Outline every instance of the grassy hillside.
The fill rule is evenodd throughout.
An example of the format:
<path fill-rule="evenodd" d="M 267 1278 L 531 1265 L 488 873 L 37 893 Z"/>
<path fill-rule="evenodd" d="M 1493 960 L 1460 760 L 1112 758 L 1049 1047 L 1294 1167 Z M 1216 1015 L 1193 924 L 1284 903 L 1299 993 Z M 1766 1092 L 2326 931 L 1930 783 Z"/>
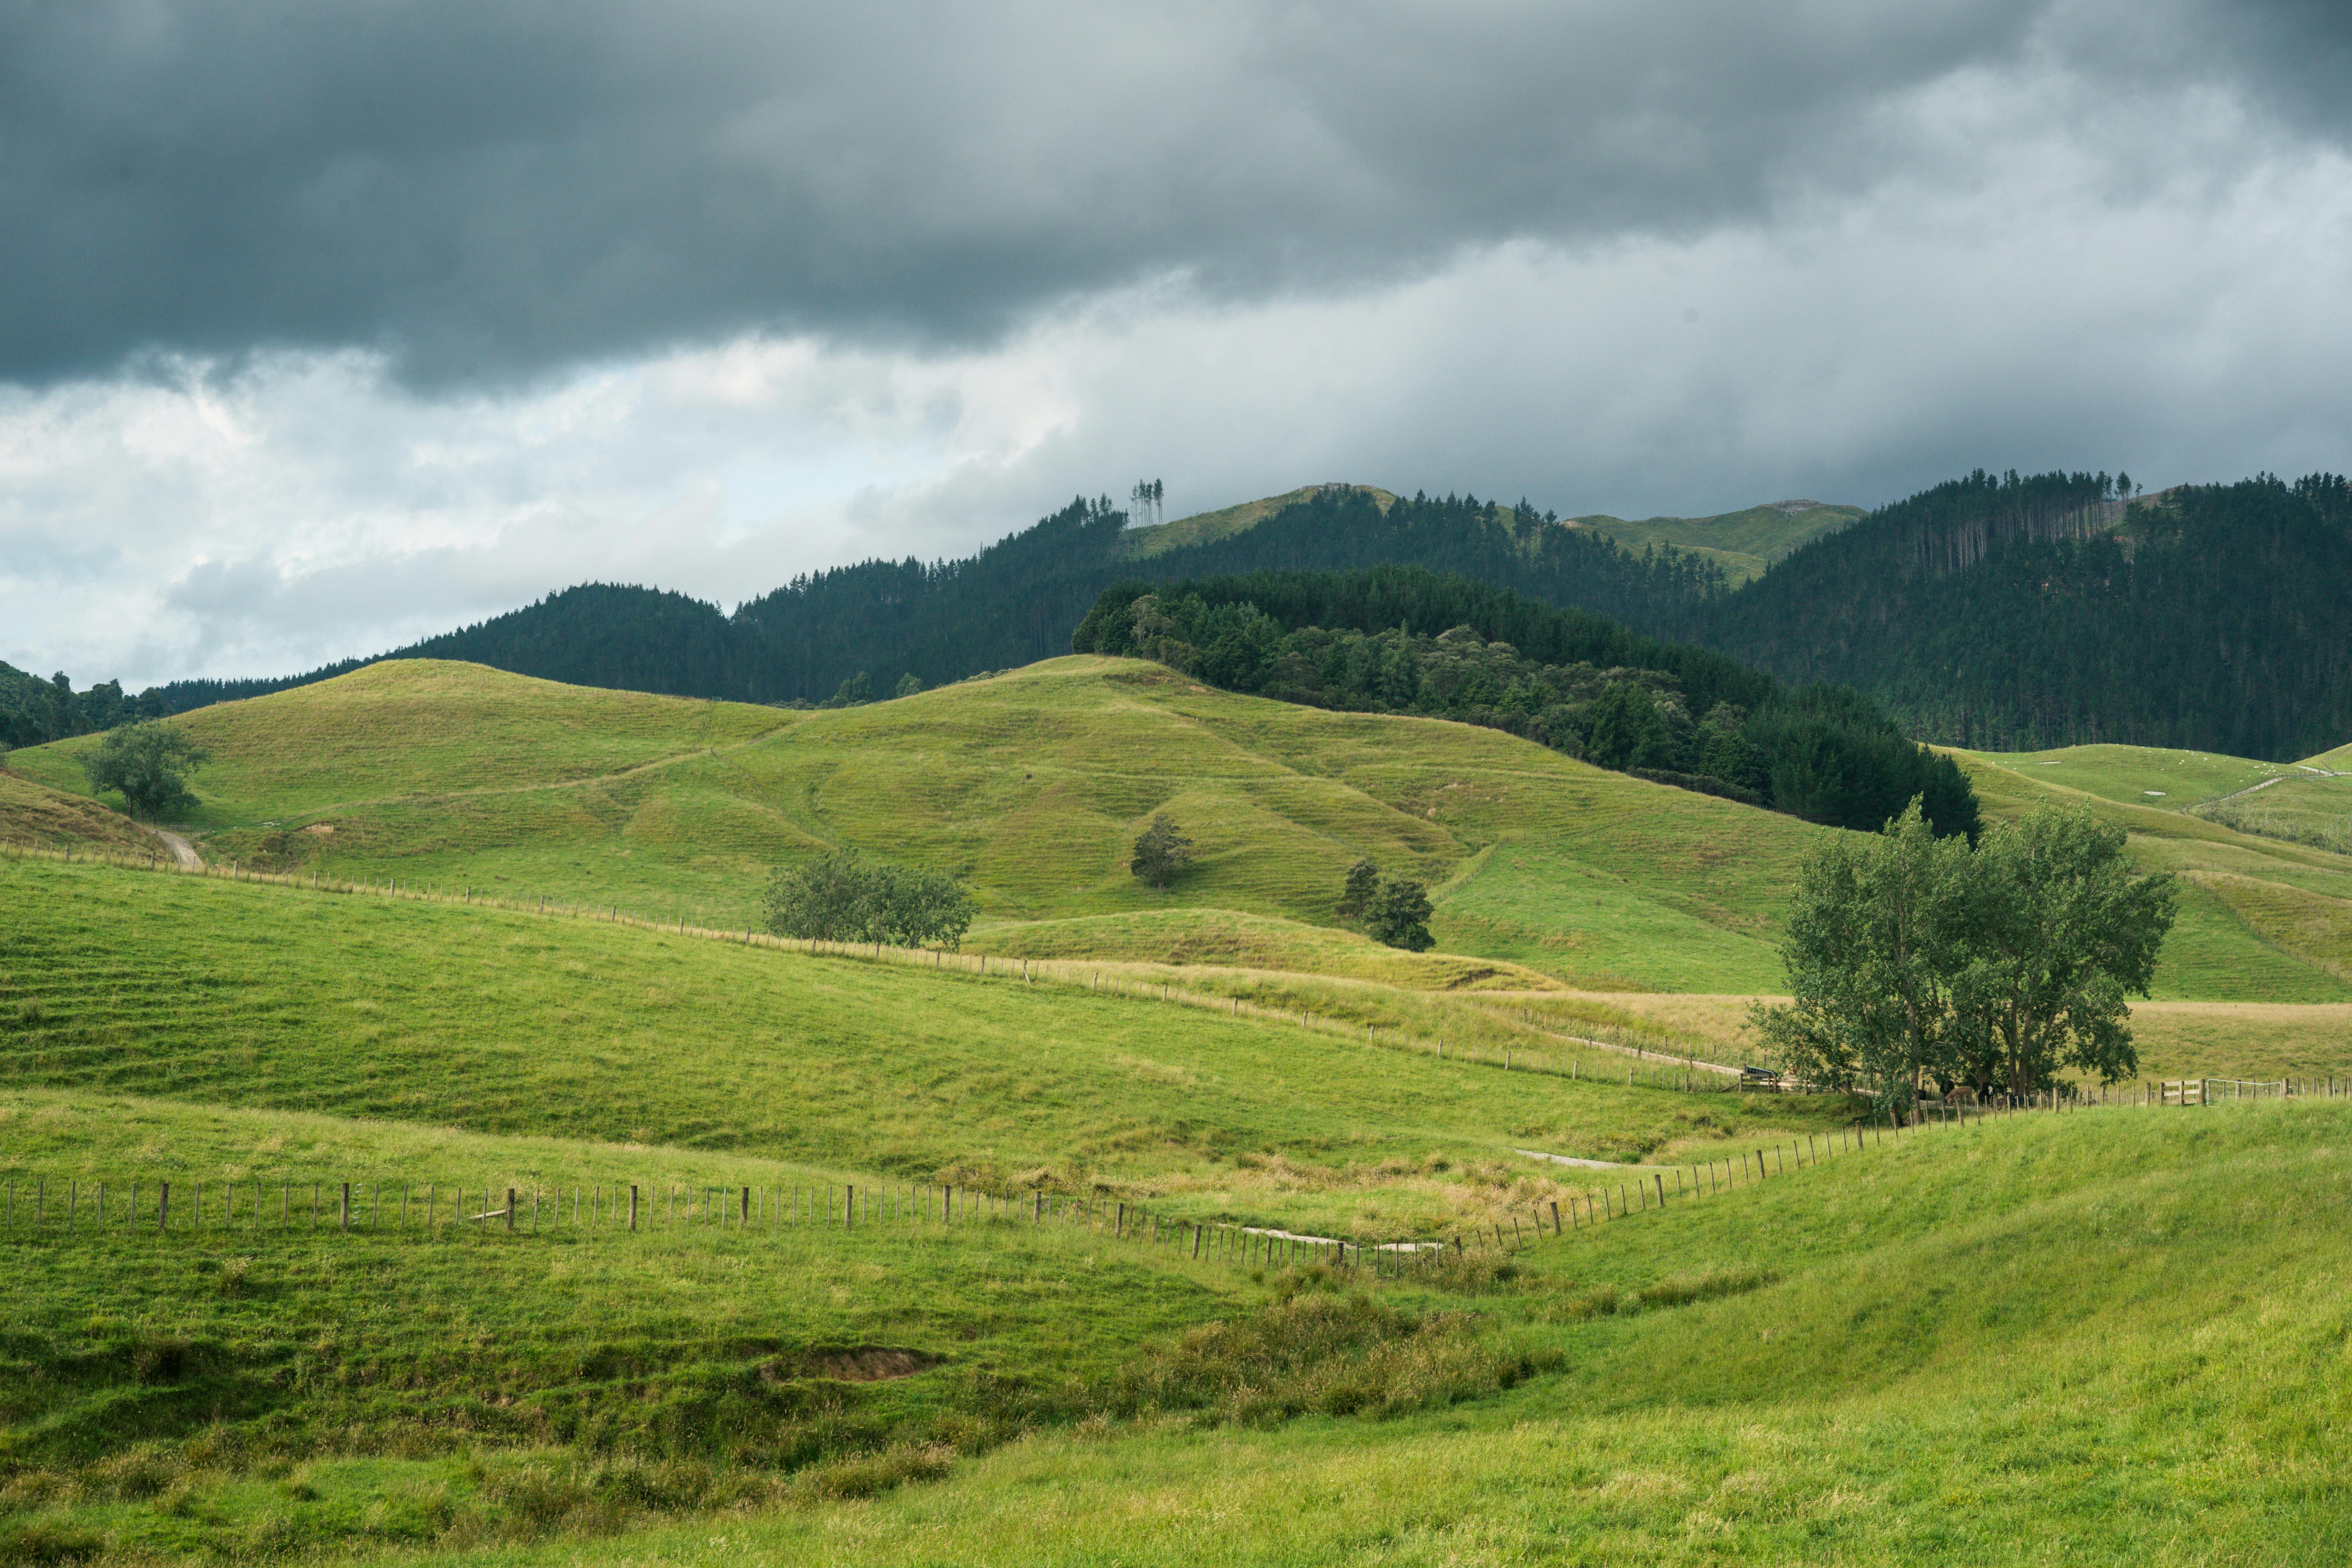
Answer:
<path fill-rule="evenodd" d="M 1865 515 L 1864 509 L 1791 500 L 1702 518 L 1657 517 L 1629 521 L 1599 514 L 1573 520 L 1575 525 L 1605 532 L 1629 547 L 1670 546 L 1705 553 L 1724 566 L 1728 580 L 1736 585 L 1760 574 L 1769 563 L 1807 542 L 1844 527 Z"/>
<path fill-rule="evenodd" d="M 1362 856 L 1433 885 L 1442 951 L 1500 965 L 1498 984 L 1711 993 L 1776 990 L 1779 912 L 1813 828 L 1788 818 L 1596 770 L 1498 732 L 1432 721 L 1333 713 L 1217 692 L 1142 662 L 1080 658 L 855 710 L 798 712 L 556 686 L 470 666 L 406 661 L 183 719 L 216 759 L 198 778 L 205 853 L 219 861 L 607 905 L 712 926 L 755 924 L 757 895 L 770 867 L 835 845 L 962 870 L 982 902 L 975 942 L 1010 952 L 1297 969 L 1443 988 L 1463 983 L 1464 968 L 1390 952 L 1339 927 L 1333 910 L 1345 867 Z M 2136 854 L 2189 879 L 2158 993 L 2172 999 L 2315 1005 L 2352 1001 L 2345 920 L 2352 858 L 2208 821 L 2211 802 L 2317 792 L 2351 780 L 2210 755 L 2101 747 L 2022 756 L 1963 753 L 1994 816 L 2044 798 L 2089 798 L 2132 830 Z M 52 837 L 88 739 L 16 752 L 14 780 L 46 805 L 0 815 L 18 837 Z M 1197 840 L 1198 863 L 1170 893 L 1144 889 L 1125 869 L 1129 844 L 1153 812 L 1165 810 Z M 118 819 L 93 817 L 122 843 Z"/>
<path fill-rule="evenodd" d="M 2352 1107 L 2308 1103 L 2014 1117 L 1875 1144 L 1717 1196 L 1533 1245 L 1507 1268 L 1391 1284 L 1213 1269 L 1070 1226 L 572 1234 L 567 1240 L 282 1237 L 235 1253 L 218 1239 L 5 1242 L 15 1378 L 4 1410 L 12 1479 L 0 1524 L 15 1552 L 260 1555 L 338 1540 L 368 1551 L 430 1542 L 458 1561 L 488 1563 L 740 1560 L 836 1563 L 1723 1563 L 2326 1562 L 2352 1550 L 2346 1337 L 2352 1295 L 2334 1260 L 2352 1237 L 2336 1194 L 2352 1173 Z M 277 1170 L 277 1147 L 415 1142 L 415 1131 L 21 1093 L 0 1108 L 61 1146 Z M 432 1154 L 459 1167 L 509 1169 L 511 1151 L 446 1134 Z"/>
<path fill-rule="evenodd" d="M 82 795 L 68 793 L 7 768 L 0 768 L 0 842 L 50 847 L 91 846 L 126 852 L 144 853 L 157 842 L 127 818 Z M 53 766 L 53 760 L 44 758 L 41 765 Z"/>
<path fill-rule="evenodd" d="M 1750 1125 L 1818 1125 L 1822 1112 L 1797 1103 L 1622 1088 L 1616 1054 L 1571 1052 L 1471 998 L 1433 998 L 1419 1006 L 1388 988 L 1224 973 L 1108 971 L 1098 993 L 1092 965 L 1041 984 L 1003 963 L 927 966 L 820 957 L 593 921 L 41 862 L 0 861 L 1 1079 L 15 1086 L 95 1089 L 224 1105 L 405 1120 L 503 1136 L 533 1133 L 785 1159 L 889 1177 L 1152 1197 L 1181 1214 L 1377 1236 L 1534 1199 L 1549 1173 L 1512 1152 L 1516 1145 L 1588 1158 L 1664 1157 Z M 1511 1046 L 1586 1063 L 1575 1081 L 1481 1065 Z M 1591 1012 L 1562 1005 L 1553 1019 L 1572 1028 Z M 1396 1037 L 1452 1044 L 1444 1059 Z"/>
<path fill-rule="evenodd" d="M 866 708 L 804 713 L 550 686 L 477 667 L 407 661 L 180 720 L 216 758 L 196 779 L 212 858 L 624 906 L 715 925 L 751 923 L 768 868 L 834 845 L 963 869 L 982 900 L 982 942 L 1008 941 L 1011 925 L 1208 909 L 1326 931 L 1303 947 L 1347 948 L 1346 968 L 1378 961 L 1361 942 L 1330 930 L 1344 869 L 1360 857 L 1442 886 L 1438 934 L 1448 951 L 1508 961 L 1588 984 L 1724 987 L 1759 983 L 1786 881 L 1815 829 L 1789 818 L 1598 770 L 1496 731 L 1438 721 L 1332 713 L 1209 690 L 1156 665 L 1072 658 Z M 1196 840 L 1196 864 L 1171 894 L 1142 888 L 1126 869 L 1131 839 L 1155 811 L 1169 811 Z M 70 789 L 81 740 L 17 754 L 24 772 Z M 1142 957 L 1131 922 L 1108 951 Z M 1172 930 L 1165 956 L 1187 950 Z"/>
<path fill-rule="evenodd" d="M 2040 799 L 2086 799 L 2129 833 L 2132 851 L 2146 867 L 2176 871 L 2184 880 L 2179 922 L 2168 944 L 2156 994 L 2164 999 L 2308 1004 L 2352 1003 L 2352 858 L 2304 844 L 2241 832 L 2210 818 L 2214 803 L 2260 799 L 2282 789 L 2335 784 L 2336 780 L 2247 759 L 2147 748 L 2097 746 L 2028 754 L 1961 753 L 1989 816 L 2012 816 Z"/>
<path fill-rule="evenodd" d="M 198 777 L 196 826 L 247 826 L 315 816 L 322 808 L 428 796 L 493 795 L 625 777 L 633 770 L 696 753 L 728 748 L 792 724 L 794 711 L 564 685 L 444 661 L 407 660 L 377 664 L 320 684 L 198 710 L 173 721 L 212 756 Z M 91 736 L 15 753 L 16 770 L 59 790 L 86 791 L 76 758 L 100 739 Z"/>

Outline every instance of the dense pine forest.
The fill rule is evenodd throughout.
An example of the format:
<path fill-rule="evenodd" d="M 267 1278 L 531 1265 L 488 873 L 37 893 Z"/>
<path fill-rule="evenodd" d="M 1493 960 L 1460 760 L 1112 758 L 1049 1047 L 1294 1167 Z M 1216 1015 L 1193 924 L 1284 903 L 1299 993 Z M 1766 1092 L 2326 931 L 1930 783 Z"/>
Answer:
<path fill-rule="evenodd" d="M 2229 485 L 2183 487 L 2128 505 L 2096 476 L 1974 476 L 1887 507 L 1843 531 L 1800 548 L 1743 590 L 1711 600 L 1664 624 L 1790 680 L 1841 681 L 1878 698 L 1912 734 L 1948 743 L 2008 751 L 2101 742 L 2185 747 L 2284 761 L 2315 753 L 2352 740 L 2352 489 L 2341 477 L 2318 474 L 2290 484 L 2268 475 Z"/>
<path fill-rule="evenodd" d="M 2352 506 L 2344 479 L 2321 474 L 2289 484 L 2271 476 L 2133 499 L 2128 482 L 2099 474 L 1977 474 L 1925 490 L 1795 551 L 1737 590 L 1705 556 L 1666 548 L 1635 551 L 1523 503 L 1508 508 L 1472 496 L 1384 498 L 1357 486 L 1328 486 L 1230 535 L 1139 557 L 1126 516 L 1106 499 L 1080 500 L 966 560 L 872 562 L 804 576 L 727 612 L 675 592 L 587 584 L 386 656 L 463 658 L 566 682 L 767 702 L 842 701 L 1017 666 L 1063 650 L 1072 628 L 1113 584 L 1409 565 L 1482 583 L 1554 607 L 1574 606 L 1663 641 L 1704 644 L 1795 687 L 1832 681 L 1867 694 L 1914 739 L 2009 750 L 2102 741 L 2184 746 L 2284 761 L 2352 738 Z M 356 668 L 355 660 L 285 679 L 181 681 L 126 698 L 110 685 L 81 692 L 10 670 L 0 676 L 0 740 L 18 745 L 300 684 Z M 1538 653 L 1496 632 L 1538 663 L 1577 662 Z"/>
<path fill-rule="evenodd" d="M 1151 658 L 1223 689 L 1330 709 L 1442 717 L 1505 730 L 1599 764 L 1833 825 L 1874 830 L 1917 795 L 1939 834 L 1978 834 L 1975 795 L 1955 763 L 1907 740 L 1883 712 L 1851 690 L 1820 686 L 1794 691 L 1719 653 L 1635 637 L 1607 617 L 1548 605 L 1504 589 L 1418 568 L 1381 566 L 1347 574 L 1270 572 L 1156 585 L 1132 581 L 1107 590 L 1072 636 L 1072 650 Z"/>

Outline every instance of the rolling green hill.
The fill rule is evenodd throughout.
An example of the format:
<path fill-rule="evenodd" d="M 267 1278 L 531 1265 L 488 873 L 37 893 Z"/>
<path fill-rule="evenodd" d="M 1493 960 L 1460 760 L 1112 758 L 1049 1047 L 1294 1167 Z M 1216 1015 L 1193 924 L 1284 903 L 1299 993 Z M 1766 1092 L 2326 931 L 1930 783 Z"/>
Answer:
<path fill-rule="evenodd" d="M 1305 503 L 1321 492 L 1331 489 L 1353 490 L 1369 498 L 1384 512 L 1397 499 L 1392 493 L 1372 486 L 1338 484 L 1303 487 L 1288 492 L 1176 519 L 1166 523 L 1129 527 L 1120 536 L 1125 553 L 1131 559 L 1145 560 L 1172 551 L 1224 539 L 1249 530 L 1289 506 Z"/>
<path fill-rule="evenodd" d="M 2331 1561 L 2350 1545 L 2339 1190 L 2352 1173 L 2352 1100 L 2016 1115 L 1856 1140 L 1857 1104 L 1675 1089 L 1679 1076 L 1566 1037 L 1705 1038 L 1713 993 L 1769 991 L 1779 898 L 1820 827 L 1592 768 L 1495 731 L 1239 698 L 1138 661 L 1076 657 L 881 705 L 810 713 L 550 686 L 473 666 L 402 663 L 181 719 L 217 759 L 200 778 L 205 849 L 284 874 L 195 877 L 39 855 L 0 857 L 0 1561 L 96 1563 L 430 1553 L 480 1562 L 1503 1562 Z M 2336 960 L 2309 917 L 2345 897 L 2345 858 L 2237 832 L 2144 793 L 2155 776 L 2227 793 L 2245 775 L 2230 759 L 2105 754 L 1967 759 L 1991 815 L 2079 793 L 2195 889 L 2166 983 L 2179 995 L 2319 986 Z M 832 844 L 969 868 L 988 910 L 975 955 L 818 955 L 642 918 L 743 913 L 768 862 Z M 1439 952 L 1393 954 L 1331 921 L 1338 870 L 1365 851 L 1435 883 Z M 1232 1260 L 1241 1225 L 1372 1240 L 1490 1237 L 1411 1277 Z M 2294 1009 L 2184 1001 L 2219 1071 L 2290 1014 L 2308 1032 L 2352 1009 L 2323 999 Z M 1153 809 L 1175 813 L 1202 843 L 1195 879 L 1158 896 L 1125 873 L 1125 843 Z M 79 813 L 79 741 L 17 754 L 9 798 Z M 132 1178 L 206 1203 L 207 1226 L 152 1235 L 121 1206 Z M 1662 1195 L 1625 1219 L 1537 1237 L 1551 1204 L 1614 1203 L 1642 1170 Z M 447 1222 L 452 1189 L 528 1194 L 516 1236 Z M 303 1224 L 301 1186 L 366 1194 L 353 1231 Z M 979 1223 L 942 1228 L 916 1194 L 940 1183 L 985 1196 Z M 808 1223 L 846 1184 L 881 1198 L 858 1228 Z M 752 1190 L 752 1226 L 696 1224 L 694 1203 Z M 652 1194 L 639 1234 L 609 1220 L 617 1183 Z M 402 897 L 312 889 L 330 875 L 399 882 Z M 284 1203 L 226 1226 L 226 1187 Z M 1217 1237 L 1196 1261 L 1171 1224 Z M 1658 987 L 1601 997 L 1565 980 Z"/>
<path fill-rule="evenodd" d="M 1142 661 L 1073 657 L 867 708 L 806 712 L 556 686 L 473 666 L 397 660 L 316 686 L 199 710 L 179 720 L 216 758 L 197 778 L 201 842 L 212 859 L 605 905 L 712 926 L 749 926 L 769 867 L 835 845 L 962 870 L 983 910 L 973 942 L 1006 952 L 1168 959 L 1382 977 L 1415 988 L 1459 984 L 1459 971 L 1414 964 L 1341 928 L 1333 913 L 1344 868 L 1360 856 L 1431 882 L 1441 949 L 1585 988 L 1753 994 L 1778 987 L 1777 922 L 1797 862 L 1819 829 L 1787 817 L 1596 769 L 1503 733 L 1439 721 L 1330 712 L 1217 691 Z M 2338 910 L 2352 895 L 2352 860 L 2316 848 L 2245 834 L 2176 808 L 2279 773 L 2239 759 L 2105 748 L 2028 757 L 1969 756 L 1989 812 L 2014 811 L 2040 795 L 2085 793 L 2132 827 L 2144 860 L 2193 877 L 2158 994 L 2181 1000 L 2325 1004 L 2352 1000 L 2352 963 Z M 1170 894 L 1144 889 L 1125 869 L 1135 832 L 1165 809 L 1198 841 L 1198 864 Z M 65 795 L 87 789 L 75 759 L 85 739 L 16 752 L 13 776 Z"/>
<path fill-rule="evenodd" d="M 750 924 L 768 867 L 837 844 L 966 871 L 982 899 L 983 944 L 1019 922 L 1123 915 L 1122 953 L 1138 954 L 1135 921 L 1203 908 L 1328 931 L 1345 868 L 1360 856 L 1441 886 L 1441 945 L 1590 984 L 1757 988 L 1769 984 L 1778 894 L 1815 828 L 1785 817 L 1599 770 L 1496 731 L 1440 721 L 1330 713 L 1214 691 L 1143 661 L 1072 658 L 870 707 L 808 713 L 558 687 L 475 667 L 399 660 L 320 685 L 195 711 L 179 721 L 217 760 L 196 778 L 206 854 L 215 858 L 621 905 L 716 925 Z M 1128 849 L 1142 823 L 1164 809 L 1197 839 L 1196 864 L 1172 895 L 1146 889 L 1127 872 Z M 77 787 L 79 740 L 16 753 L 17 771 L 62 790 Z M 1658 945 L 1669 930 L 1705 939 L 1706 957 Z M 613 733 L 583 715 L 611 702 Z M 479 726 L 450 709 L 479 703 Z"/>

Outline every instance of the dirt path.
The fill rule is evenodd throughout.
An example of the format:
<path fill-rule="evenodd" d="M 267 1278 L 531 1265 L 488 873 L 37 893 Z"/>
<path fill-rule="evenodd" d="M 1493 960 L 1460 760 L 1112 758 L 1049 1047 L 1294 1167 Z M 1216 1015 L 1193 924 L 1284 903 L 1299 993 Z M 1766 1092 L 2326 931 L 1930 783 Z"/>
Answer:
<path fill-rule="evenodd" d="M 184 869 L 202 869 L 205 862 L 186 837 L 160 827 L 147 826 L 145 830 L 163 842 L 172 852 L 178 865 Z"/>

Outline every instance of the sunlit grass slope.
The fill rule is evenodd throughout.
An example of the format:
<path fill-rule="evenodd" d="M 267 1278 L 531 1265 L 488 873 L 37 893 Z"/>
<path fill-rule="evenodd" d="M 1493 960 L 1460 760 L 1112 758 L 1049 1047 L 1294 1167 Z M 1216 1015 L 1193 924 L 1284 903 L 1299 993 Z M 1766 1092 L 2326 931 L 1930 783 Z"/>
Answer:
<path fill-rule="evenodd" d="M 2014 757 L 1958 752 L 1990 817 L 2012 817 L 2041 800 L 2089 800 L 2101 816 L 2127 829 L 2131 851 L 2146 868 L 2174 871 L 2183 879 L 2179 921 L 2168 942 L 2156 989 L 2158 998 L 2306 1004 L 2352 1002 L 2352 857 L 2236 830 L 2185 808 L 2283 776 L 2278 765 L 2209 754 L 2105 745 Z"/>
<path fill-rule="evenodd" d="M 0 1073 L 10 1085 L 97 1089 L 225 1105 L 401 1119 L 496 1134 L 587 1138 L 803 1161 L 899 1179 L 1148 1196 L 1197 1217 L 1265 1219 L 1328 1233 L 1395 1235 L 1537 1197 L 1552 1172 L 1512 1152 L 1517 1145 L 1604 1160 L 1718 1142 L 1755 1124 L 1820 1125 L 1827 1108 L 1540 1077 L 1367 1042 L 1356 1033 L 1091 991 L 1090 981 L 1029 985 L 1000 962 L 990 975 L 784 952 L 624 926 L 148 873 L 0 860 Z M 1383 986 L 1352 996 L 1335 980 L 1303 999 L 1275 987 L 1276 1005 L 1361 1012 L 1394 1030 Z"/>
<path fill-rule="evenodd" d="M 1582 986 L 1735 994 L 1777 989 L 1779 921 L 1804 849 L 1822 831 L 1792 819 L 1594 769 L 1499 732 L 1440 721 L 1333 713 L 1214 691 L 1153 664 L 1075 658 L 861 709 L 803 713 L 553 686 L 475 667 L 421 661 L 390 663 L 299 691 L 202 710 L 184 721 L 216 758 L 198 778 L 213 858 L 607 904 L 712 924 L 754 924 L 758 890 L 771 867 L 835 846 L 960 869 L 982 899 L 976 942 L 1066 955 L 1098 935 L 1107 955 L 1387 971 L 1400 984 L 1454 984 L 1443 967 L 1385 959 L 1339 925 L 1334 910 L 1345 868 L 1363 857 L 1433 885 L 1442 950 L 1525 967 Z M 2173 998 L 2315 1004 L 2352 1000 L 2346 925 L 2352 858 L 2242 832 L 2178 808 L 2207 798 L 2259 799 L 2352 780 L 2194 753 L 2102 746 L 2029 757 L 1966 757 L 1995 818 L 2045 798 L 2085 798 L 2130 829 L 2140 859 L 2189 879 L 2158 993 Z M 1173 890 L 1145 889 L 1126 869 L 1132 837 L 1159 810 L 1173 815 L 1196 842 L 1197 862 Z M 71 792 L 86 740 L 16 753 L 24 775 Z"/>
<path fill-rule="evenodd" d="M 2340 1103 L 2010 1118 L 1871 1150 L 1716 1201 L 1575 1235 L 1527 1255 L 1525 1273 L 1477 1304 L 1486 1322 L 1562 1352 L 1567 1371 L 1450 1408 L 1383 1422 L 1312 1415 L 1265 1431 L 1161 1415 L 1077 1433 L 1052 1431 L 958 1467 L 946 1480 L 852 1503 L 817 1502 L 592 1540 L 485 1546 L 446 1560 L 483 1565 L 593 1562 L 1076 1564 L 1410 1563 L 2314 1563 L 2352 1555 L 2352 1287 L 2336 1263 L 2352 1237 L 2340 1193 L 2352 1175 L 2352 1114 Z"/>
<path fill-rule="evenodd" d="M 470 666 L 401 661 L 272 698 L 203 710 L 185 721 L 216 758 L 197 778 L 213 858 L 604 902 L 719 923 L 750 923 L 769 868 L 835 846 L 963 870 L 982 900 L 982 940 L 1008 924 L 1205 909 L 1330 929 L 1345 869 L 1360 857 L 1438 886 L 1443 945 L 1598 985 L 1727 987 L 1756 983 L 1801 849 L 1821 831 L 1792 819 L 1604 772 L 1496 731 L 1441 721 L 1333 713 L 1211 690 L 1154 664 L 1074 658 L 866 708 L 801 714 L 557 687 Z M 1135 833 L 1159 811 L 1173 816 L 1196 842 L 1195 865 L 1165 894 L 1139 885 L 1126 866 Z M 67 787 L 79 742 L 19 755 Z"/>
<path fill-rule="evenodd" d="M 610 776 L 684 754 L 730 746 L 788 725 L 798 716 L 789 710 L 572 686 L 448 661 L 419 660 L 381 663 L 331 680 L 255 699 L 200 709 L 173 721 L 212 757 L 196 779 L 199 826 L 252 826 L 270 819 L 295 819 L 331 807 L 410 796 L 523 789 Z M 93 736 L 16 752 L 16 769 L 66 790 L 85 790 L 77 756 L 100 738 Z"/>
<path fill-rule="evenodd" d="M 125 817 L 85 797 L 52 787 L 16 771 L 0 767 L 0 841 L 47 847 L 89 846 L 125 852 L 144 853 L 157 847 L 155 841 Z"/>

